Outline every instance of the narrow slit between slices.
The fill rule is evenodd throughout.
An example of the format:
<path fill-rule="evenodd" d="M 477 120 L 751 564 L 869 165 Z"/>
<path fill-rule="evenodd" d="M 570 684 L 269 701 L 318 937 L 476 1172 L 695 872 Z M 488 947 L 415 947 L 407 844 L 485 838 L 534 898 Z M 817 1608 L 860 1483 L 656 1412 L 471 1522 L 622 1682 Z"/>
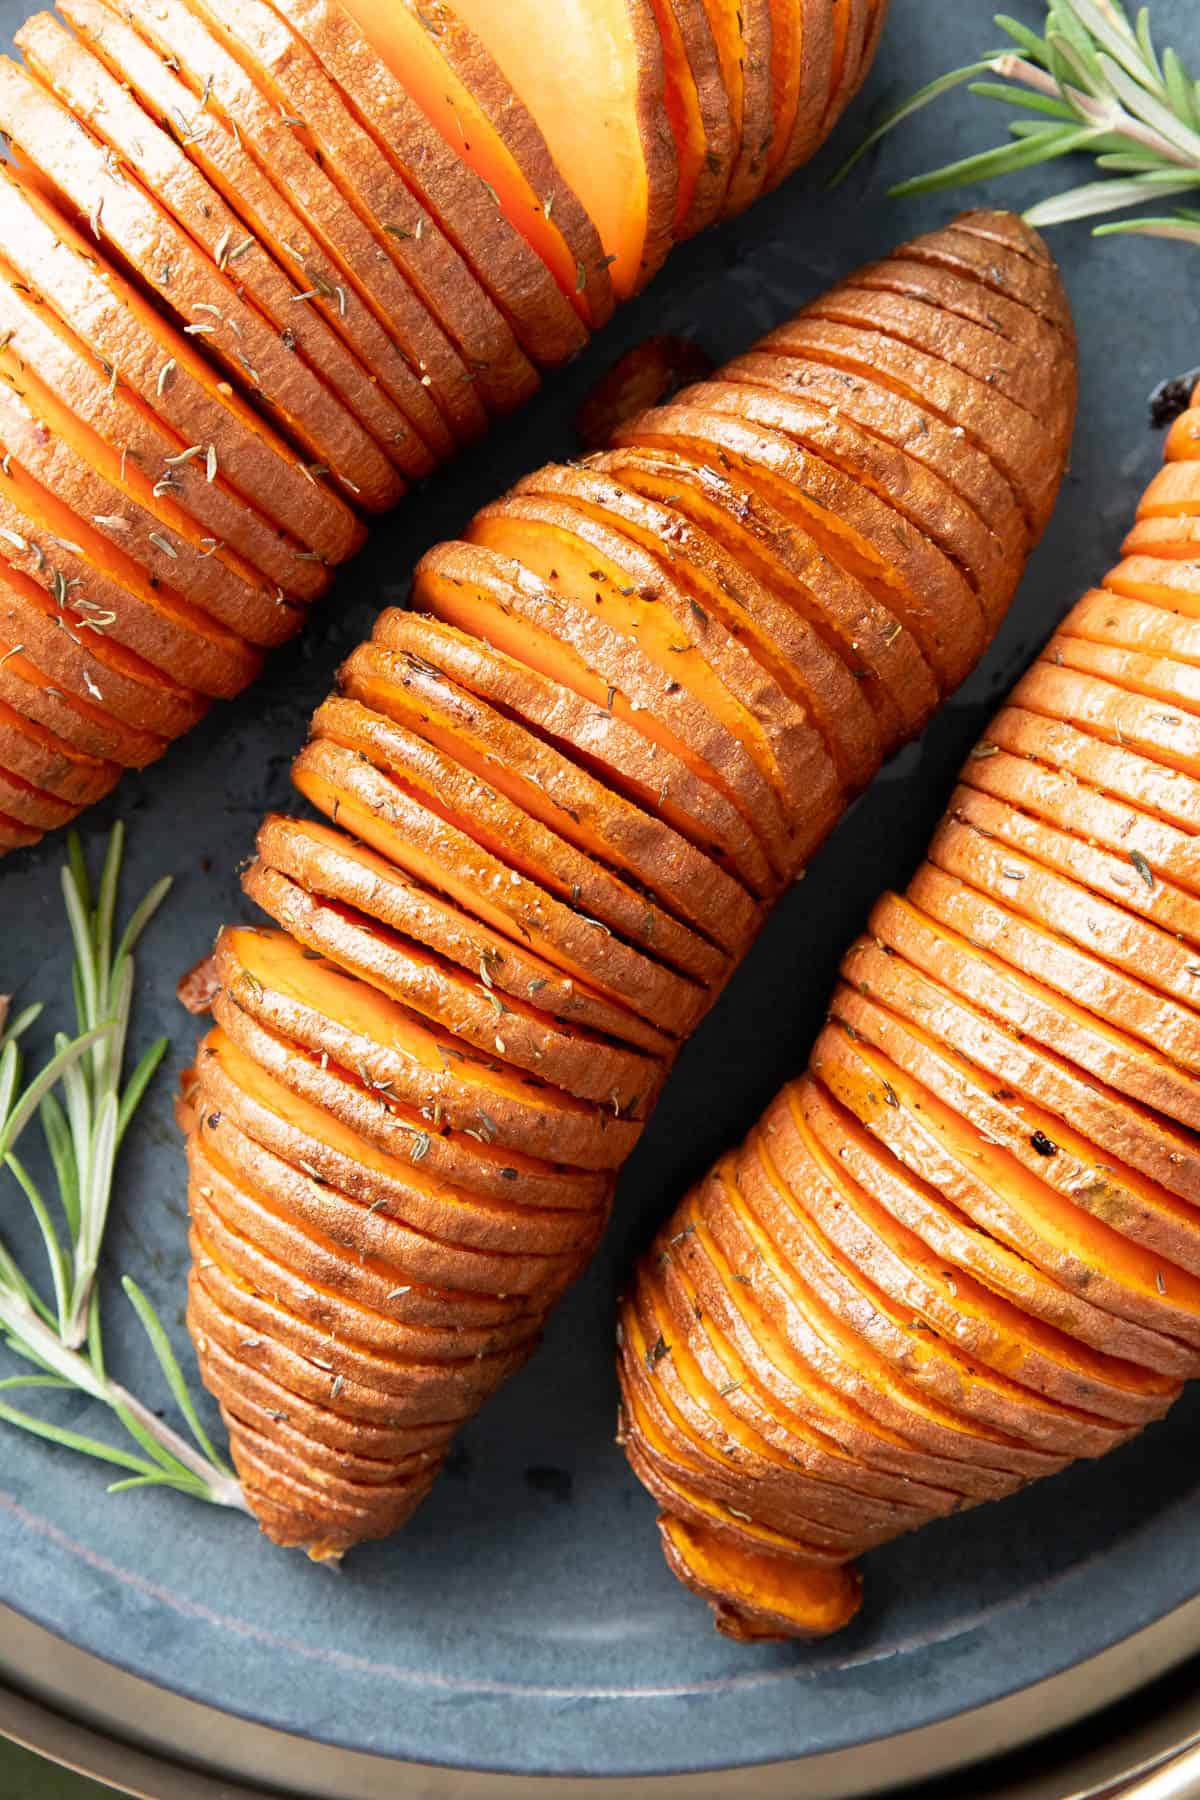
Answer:
<path fill-rule="evenodd" d="M 486 429 L 486 414 L 462 356 L 390 248 L 360 188 L 365 166 L 381 166 L 385 160 L 375 141 L 357 127 L 336 86 L 283 15 L 258 0 L 187 0 L 280 118 L 299 117 L 292 109 L 299 103 L 311 114 L 292 129 L 316 176 L 337 196 L 333 212 L 326 212 L 322 237 L 327 254 L 338 257 L 338 242 L 353 218 L 359 259 L 357 290 L 421 377 L 421 383 L 456 442 L 472 442 Z"/>
<path fill-rule="evenodd" d="M 730 784 L 649 708 L 631 700 L 618 687 L 607 684 L 572 646 L 565 644 L 517 611 L 475 590 L 466 596 L 441 585 L 431 604 L 435 615 L 472 635 L 478 635 L 515 660 L 526 662 L 537 672 L 574 690 L 583 698 L 604 709 L 683 763 L 697 780 L 711 787 L 737 814 L 748 835 L 760 843 L 760 835 L 747 815 L 745 805 L 730 789 Z M 548 607 L 554 603 L 549 593 L 541 595 Z M 781 879 L 771 858 L 776 880 Z"/>
<path fill-rule="evenodd" d="M 929 412 L 948 428 L 962 433 L 977 451 L 985 457 L 1008 487 L 1032 540 L 1036 535 L 1037 527 L 1031 507 L 1019 480 L 997 457 L 994 448 L 951 414 L 937 405 L 933 397 L 903 380 L 893 371 L 875 366 L 868 358 L 852 355 L 848 347 L 835 349 L 806 341 L 773 343 L 769 336 L 756 347 L 759 353 L 802 357 L 836 370 L 863 377 L 889 389 L 911 404 Z"/>
<path fill-rule="evenodd" d="M 1014 1247 L 1043 1267 L 1043 1258 L 1065 1257 L 1073 1263 L 1082 1253 L 1090 1265 L 1110 1272 L 1109 1295 L 1099 1305 L 1132 1323 L 1145 1323 L 1147 1315 L 1162 1318 L 1156 1329 L 1169 1338 L 1200 1341 L 1200 1279 L 1170 1264 L 1165 1297 L 1158 1278 L 1164 1275 L 1163 1260 L 1086 1213 L 1030 1173 L 1007 1152 L 992 1145 L 933 1094 L 878 1051 L 855 1040 L 857 1059 L 900 1098 L 900 1112 L 919 1117 L 950 1159 L 1014 1210 L 1037 1240 L 1036 1250 L 1028 1242 Z"/>
<path fill-rule="evenodd" d="M 373 295 L 366 266 L 373 258 L 373 242 L 356 215 L 345 211 L 335 185 L 272 105 L 253 74 L 226 45 L 205 13 L 188 0 L 169 0 L 154 9 L 140 3 L 129 21 L 200 101 L 204 94 L 198 69 L 213 77 L 205 105 L 235 138 L 283 200 L 294 207 L 314 245 L 300 260 L 310 287 L 315 272 L 330 292 L 315 296 L 332 302 L 341 317 L 338 285 L 347 291 L 344 331 L 353 334 L 366 363 L 437 460 L 452 454 L 457 440 L 428 389 L 422 385 L 418 354 L 402 340 L 396 321 Z M 340 247 L 339 214 L 343 235 L 353 219 L 353 243 Z"/>
<path fill-rule="evenodd" d="M 472 846 L 494 865 L 497 879 L 504 870 L 523 918 L 480 895 L 477 877 L 465 881 L 438 861 L 444 872 L 435 882 L 471 910 L 485 908 L 489 924 L 507 916 L 506 935 L 539 936 L 551 961 L 571 960 L 570 972 L 613 999 L 641 1009 L 642 1002 L 679 1009 L 682 1022 L 704 1008 L 710 989 L 728 974 L 728 959 L 704 940 L 673 926 L 666 914 L 579 852 L 556 867 L 555 850 L 563 840 L 547 836 L 524 849 L 512 842 L 507 831 L 521 824 L 508 812 L 508 803 L 489 808 L 485 789 L 470 809 L 440 791 L 436 775 L 403 758 L 403 747 L 376 742 L 327 702 L 316 717 L 316 734 L 300 765 L 342 786 L 363 804 L 377 800 L 381 815 L 373 846 L 426 880 L 432 880 L 430 854 L 393 829 L 401 812 L 419 813 Z M 549 947 L 566 929 L 578 941 L 579 931 L 597 961 L 615 960 L 622 971 L 611 976 L 580 961 L 580 952 L 561 949 L 551 957 Z M 527 884 L 561 911 L 547 922 L 535 910 L 530 928 Z M 609 948 L 602 957 L 597 934 Z M 356 766 L 340 767 L 347 757 Z"/>
<path fill-rule="evenodd" d="M 259 417 L 232 384 L 222 381 L 182 335 L 151 306 L 135 284 L 122 278 L 115 288 L 112 281 L 104 283 L 109 300 L 117 297 L 145 343 L 153 342 L 165 352 L 157 368 L 155 413 L 162 413 L 173 430 L 180 431 L 180 407 L 175 400 L 175 371 L 184 370 L 206 409 L 214 409 L 236 440 L 238 466 L 249 460 L 271 470 L 271 480 L 235 483 L 250 505 L 332 565 L 343 560 L 359 547 L 365 531 L 348 506 L 310 475 L 283 438 Z M 24 226 L 31 210 L 42 230 L 67 246 L 72 258 L 91 268 L 91 257 L 81 236 L 27 178 L 27 172 L 6 164 L 4 181 L 27 210 L 13 221 L 11 205 L 4 205 L 0 223 Z M 58 288 L 38 279 L 34 260 L 17 262 L 10 236 L 6 257 L 18 274 L 40 288 L 50 305 L 59 311 Z M 74 329 L 80 329 L 80 321 L 72 315 L 63 321 Z M 190 422 L 195 413 L 190 397 L 186 402 Z M 231 459 L 227 452 L 224 465 L 228 473 Z M 97 344 L 91 344 L 96 355 L 103 354 Z"/>
<path fill-rule="evenodd" d="M 446 711 L 436 712 L 440 696 L 429 696 L 416 669 L 412 691 L 401 666 L 393 667 L 385 652 L 368 655 L 362 646 L 344 666 L 339 680 L 342 692 L 412 730 L 503 795 L 545 827 L 573 843 L 576 848 L 618 880 L 641 893 L 680 927 L 701 937 L 717 951 L 727 953 L 714 934 L 695 918 L 676 884 L 668 880 L 652 883 L 637 858 L 548 791 L 546 784 L 534 775 L 524 776 L 515 755 L 511 762 L 488 744 L 486 716 L 480 726 L 469 719 L 460 724 L 455 722 L 452 707 L 466 699 L 465 691 L 448 682 Z"/>
<path fill-rule="evenodd" d="M 750 765 L 782 816 L 775 757 L 760 724 L 708 662 L 693 635 L 696 620 L 686 627 L 656 595 L 650 597 L 602 550 L 571 533 L 565 525 L 551 525 L 536 517 L 523 518 L 498 510 L 477 515 L 468 528 L 468 540 L 513 557 L 541 583 L 554 604 L 571 606 L 588 617 L 595 617 L 644 657 L 668 685 L 682 686 L 713 721 L 737 762 Z M 694 748 L 691 758 L 741 811 L 770 852 L 779 855 L 777 835 L 761 821 L 745 790 L 746 775 L 724 774 Z M 639 708 L 637 722 L 654 716 Z"/>
<path fill-rule="evenodd" d="M 346 0 L 347 8 L 378 55 L 450 147 L 488 185 L 506 219 L 547 267 L 559 288 L 587 324 L 602 323 L 588 303 L 587 271 L 581 281 L 577 260 L 554 217 L 554 190 L 539 194 L 484 106 L 470 91 L 448 44 L 445 53 L 438 48 L 439 20 L 436 6 L 427 17 L 403 0 L 384 6 L 380 0 Z M 454 10 L 469 30 L 470 22 L 460 6 Z"/>
<path fill-rule="evenodd" d="M 659 749 L 667 752 L 731 815 L 731 828 L 717 837 L 713 846 L 700 839 L 699 848 L 713 847 L 739 872 L 760 899 L 777 891 L 779 880 L 753 830 L 707 766 L 696 759 L 688 747 L 641 706 L 635 708 L 617 687 L 607 685 L 574 649 L 531 621 L 520 605 L 517 589 L 511 606 L 481 585 L 456 576 L 436 575 L 419 570 L 414 591 L 414 603 L 467 637 L 478 638 L 503 655 L 572 692 L 592 706 L 608 712 L 645 741 L 652 756 Z M 669 775 L 654 796 L 635 786 L 634 795 L 697 843 L 693 816 L 671 805 Z M 759 877 L 756 883 L 748 865 L 748 846 L 752 844 Z M 602 763 L 604 779 L 621 778 Z M 733 835 L 732 819 L 736 818 L 737 837 Z"/>
<path fill-rule="evenodd" d="M 1200 1244 L 1200 1212 L 1114 1155 L 1098 1169 L 1089 1142 L 1031 1096 L 1020 1104 L 1021 1121 L 1013 1119 L 1006 1130 L 1010 1142 L 996 1145 L 1029 1171 L 1032 1165 L 1009 1146 L 1018 1141 L 1051 1143 L 1054 1155 L 1041 1156 L 1033 1178 L 1138 1248 L 1164 1259 L 1164 1281 L 1183 1251 L 1195 1265 Z M 875 998 L 866 1004 L 883 1014 L 884 1032 L 871 1035 L 853 995 L 845 991 L 833 1001 L 833 1016 L 843 1028 L 856 1031 L 876 1053 L 891 1057 L 915 1083 L 923 1080 L 906 1057 L 895 1036 L 909 1036 L 926 1055 L 928 1068 L 940 1066 L 947 1071 L 935 1090 L 969 1129 L 977 1130 L 990 1145 L 1003 1135 L 993 1127 L 1008 1107 L 994 1099 L 977 1070 L 958 1051 L 933 1039 L 921 1026 L 894 1013 Z M 1136 1212 L 1150 1224 L 1132 1230 L 1128 1215 Z M 1090 1189 L 1082 1185 L 1078 1176 L 1089 1169 L 1095 1173 Z M 1076 1172 L 1065 1173 L 1058 1157 L 1070 1157 Z M 1181 1261 L 1184 1274 L 1198 1275 Z"/>

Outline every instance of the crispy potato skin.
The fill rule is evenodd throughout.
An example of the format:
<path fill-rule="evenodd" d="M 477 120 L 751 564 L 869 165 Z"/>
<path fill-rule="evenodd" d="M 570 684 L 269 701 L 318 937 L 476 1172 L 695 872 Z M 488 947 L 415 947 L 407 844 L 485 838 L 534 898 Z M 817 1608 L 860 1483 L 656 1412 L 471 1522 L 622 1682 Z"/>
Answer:
<path fill-rule="evenodd" d="M 238 1470 L 265 1532 L 322 1559 L 397 1527 L 428 1490 L 455 1430 L 532 1351 L 549 1308 L 582 1270 L 604 1227 L 614 1185 L 685 1039 L 721 992 L 776 898 L 891 751 L 911 736 L 977 657 L 1010 598 L 1033 536 L 1004 468 L 1010 399 L 978 411 L 970 451 L 935 421 L 911 454 L 911 422 L 942 404 L 943 376 L 902 398 L 883 383 L 840 418 L 838 372 L 767 346 L 743 360 L 754 380 L 712 378 L 618 427 L 612 447 L 579 465 L 534 473 L 418 565 L 410 613 L 389 612 L 345 663 L 292 773 L 321 822 L 268 817 L 242 885 L 271 923 L 222 931 L 211 964 L 213 1021 L 187 1082 L 193 1263 L 189 1313 L 202 1373 L 223 1409 Z M 858 1607 L 857 1550 L 1121 1441 L 1163 1410 L 1200 1349 L 1180 1296 L 1175 1336 L 1161 1336 L 1136 1259 L 1114 1279 L 1127 1310 L 1113 1331 L 1129 1364 L 1091 1345 L 1066 1353 L 1049 1322 L 1026 1359 L 1041 1386 L 1025 1391 L 1017 1303 L 992 1299 L 981 1267 L 970 1347 L 929 1356 L 895 1391 L 868 1401 L 871 1376 L 912 1362 L 901 1297 L 880 1295 L 872 1345 L 859 1358 L 837 1311 L 855 1297 L 850 1236 L 837 1238 L 800 1291 L 787 1185 L 826 1159 L 818 1115 L 735 1160 L 693 1202 L 683 1248 L 643 1275 L 626 1314 L 623 1375 L 630 1458 L 661 1504 L 669 1560 L 737 1638 L 834 1630 Z M 897 1082 L 922 1080 L 931 1054 L 913 1026 L 873 1027 L 853 992 L 829 1041 L 847 1087 L 875 1090 L 865 1058 L 907 1057 Z M 1171 1146 L 1147 1134 L 1136 1170 L 1094 1200 L 1094 1232 L 1137 1207 L 1154 1242 L 1177 1243 L 1183 1224 L 1149 1186 Z M 1030 479 L 1047 493 L 1061 476 L 1075 374 L 1064 349 Z M 945 350 L 978 294 L 973 273 L 939 270 L 931 342 Z M 873 14 L 856 8 L 823 79 L 831 93 L 854 81 Z M 761 1345 L 739 1283 L 765 1257 Z M 1061 1299 L 1089 1329 L 1106 1316 L 1101 1293 Z M 1044 1205 L 1064 1204 L 1080 1159 L 1064 1137 L 1062 1175 Z M 867 1220 L 892 1275 L 902 1230 Z M 997 215 L 985 229 L 1022 246 L 1020 228 Z M 1055 1282 L 1045 1276 L 1035 1296 L 1057 1319 Z M 1113 1142 L 1132 1143 L 1134 1122 L 1113 1115 Z M 752 1475 L 757 1510 L 746 1527 L 740 1498 Z M 1056 330 L 1068 346 L 1071 320 L 1060 294 Z M 1020 1177 L 1032 1189 L 1040 1160 L 1031 1149 Z M 1010 1116 L 979 1100 L 998 1133 Z M 765 177 L 742 155 L 737 180 Z M 1053 278 L 1039 262 L 1039 306 Z"/>
<path fill-rule="evenodd" d="M 849 952 L 806 1073 L 783 1089 L 748 1136 L 667 1220 L 621 1303 L 618 1331 L 623 1438 L 631 1464 L 657 1501 L 668 1566 L 713 1607 L 718 1629 L 745 1639 L 838 1629 L 855 1611 L 850 1591 L 825 1606 L 829 1548 L 812 1532 L 805 1474 L 764 1479 L 768 1451 L 811 1423 L 837 1434 L 847 1459 L 826 1478 L 860 1550 L 880 1542 L 864 1482 L 901 1467 L 926 1482 L 935 1427 L 943 1482 L 969 1503 L 1120 1443 L 1168 1410 L 1183 1381 L 1200 1373 L 1200 740 L 1196 678 L 1200 580 L 1189 523 L 1197 507 L 1188 427 L 1173 432 L 1117 568 L 1073 608 L 970 753 L 926 855 L 904 895 L 884 894 Z M 887 436 L 885 390 L 900 360 L 860 369 L 850 332 L 876 292 L 890 302 L 873 320 L 976 379 L 991 353 L 983 329 L 1027 347 L 1027 370 L 1055 365 L 1063 342 L 1039 247 L 1015 231 L 1007 244 L 992 220 L 971 216 L 873 266 L 806 312 L 846 334 L 776 333 L 790 388 L 835 394 Z M 946 299 L 946 279 L 970 280 L 979 323 L 951 345 L 925 311 Z M 945 466 L 960 495 L 996 496 L 967 465 Z M 838 1402 L 847 1399 L 877 1428 L 846 1436 Z M 946 1507 L 914 1487 L 915 1522 L 930 1522 Z M 1069 429 L 1058 395 L 1043 414 L 1058 444 Z M 1010 493 L 1028 516 L 1039 478 L 1033 470 Z M 1007 416 L 996 470 L 1013 456 Z M 1009 406 L 1029 399 L 1009 383 Z"/>

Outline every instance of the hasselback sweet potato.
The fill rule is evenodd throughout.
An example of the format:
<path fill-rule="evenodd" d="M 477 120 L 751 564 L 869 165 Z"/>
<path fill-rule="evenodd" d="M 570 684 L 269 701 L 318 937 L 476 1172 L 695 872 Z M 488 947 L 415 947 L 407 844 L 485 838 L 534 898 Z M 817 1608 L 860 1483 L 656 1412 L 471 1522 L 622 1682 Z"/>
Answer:
<path fill-rule="evenodd" d="M 532 1348 L 548 1308 L 581 1270 L 603 1226 L 613 1189 L 684 1039 L 719 995 L 775 899 L 889 753 L 912 734 L 980 651 L 1013 590 L 1033 537 L 999 464 L 1010 402 L 977 417 L 970 458 L 932 429 L 920 462 L 897 436 L 839 427 L 836 388 L 795 400 L 793 359 L 759 352 L 753 385 L 717 378 L 624 425 L 612 451 L 531 475 L 418 565 L 410 613 L 387 612 L 344 665 L 292 773 L 322 823 L 268 817 L 242 884 L 272 925 L 222 931 L 214 955 L 214 1022 L 185 1085 L 194 1202 L 190 1321 L 202 1373 L 220 1403 L 249 1500 L 269 1536 L 323 1558 L 394 1528 L 425 1494 L 455 1428 Z M 739 1596 L 755 1591 L 760 1560 L 799 1542 L 824 1573 L 807 1597 L 809 1629 L 829 1629 L 857 1596 L 853 1550 L 1118 1442 L 1164 1406 L 1200 1349 L 1200 1275 L 1189 1270 L 1166 1335 L 1146 1283 L 1159 1241 L 1176 1243 L 1184 1225 L 1154 1181 L 1170 1142 L 1151 1137 L 1093 1205 L 1091 1231 L 1106 1240 L 1123 1205 L 1143 1222 L 1113 1283 L 1123 1350 L 1146 1353 L 1138 1367 L 1042 1331 L 1036 1361 L 1045 1392 L 1027 1392 L 1004 1366 L 978 1378 L 966 1417 L 955 1409 L 967 1352 L 934 1357 L 905 1397 L 867 1405 L 871 1377 L 905 1354 L 900 1302 L 878 1301 L 878 1340 L 866 1355 L 836 1314 L 854 1279 L 833 1252 L 820 1285 L 801 1293 L 781 1255 L 761 1339 L 736 1290 L 718 1325 L 698 1324 L 785 1204 L 773 1169 L 728 1169 L 747 1194 L 735 1220 L 716 1211 L 698 1254 L 640 1293 L 626 1339 L 636 1465 L 673 1517 L 672 1559 L 700 1591 L 716 1594 L 722 1562 L 709 1543 L 751 1468 L 770 1502 L 740 1546 Z M 1069 313 L 1060 293 L 1035 484 L 1045 498 L 1061 475 L 1075 380 Z M 959 1234 L 979 1251 L 976 1335 L 1002 1366 L 1019 1344 L 1021 1282 L 994 1296 L 983 1273 L 991 1238 L 963 1221 Z M 1063 1139 L 1063 1183 L 1043 1185 L 1035 1225 L 1052 1261 L 1080 1157 Z M 946 322 L 968 317 L 978 284 L 970 269 L 941 275 Z M 713 1485 L 705 1431 L 713 1404 L 722 1408 L 721 1468 Z M 826 1344 L 831 1371 L 810 1372 L 793 1344 Z M 997 239 L 1026 242 L 1017 220 L 987 220 Z M 786 1616 L 787 1583 L 755 1628 Z M 913 1036 L 911 1077 L 921 1079 L 929 1052 Z M 1083 1320 L 1109 1320 L 1098 1298 L 1076 1304 Z M 992 522 L 973 507 L 973 491 L 992 494 Z M 1048 1273 L 1031 1282 L 1040 1300 L 1059 1291 Z M 753 1403 L 742 1364 L 763 1372 Z M 1111 1132 L 1137 1133 L 1132 1107 Z M 1038 253 L 1039 306 L 1050 277 Z"/>
<path fill-rule="evenodd" d="M 146 765 L 215 698 L 237 693 L 363 540 L 362 514 L 380 511 L 537 389 L 540 370 L 566 361 L 659 266 L 675 241 L 742 207 L 814 150 L 865 76 L 886 5 L 856 0 L 842 27 L 829 0 L 581 0 L 567 9 L 539 0 L 499 8 L 483 0 L 60 0 L 61 19 L 35 12 L 15 35 L 24 62 L 0 58 L 0 128 L 13 152 L 0 174 L 0 458 L 11 477 L 0 500 L 0 543 L 17 553 L 15 576 L 5 577 L 0 701 L 9 717 L 0 767 L 0 853 L 33 842 L 111 786 L 110 768 Z M 752 739 L 759 730 L 736 683 L 717 711 L 728 775 L 682 775 L 668 829 L 696 802 L 759 891 L 770 889 L 832 819 L 827 797 L 789 850 L 777 817 L 770 852 L 744 815 L 810 778 L 771 717 L 752 770 L 729 721 Z M 713 701 L 739 660 L 736 645 L 709 675 L 689 650 L 678 752 L 694 755 L 697 682 Z M 666 717 L 658 741 L 630 761 L 660 787 L 680 758 Z M 49 537 L 69 547 L 60 567 L 45 557 Z M 662 702 L 662 668 L 645 677 Z"/>
<path fill-rule="evenodd" d="M 807 1072 L 784 1088 L 739 1149 L 722 1160 L 663 1227 L 622 1304 L 618 1332 L 623 1436 L 632 1466 L 659 1503 L 664 1553 L 673 1572 L 712 1604 L 720 1631 L 747 1639 L 837 1630 L 860 1604 L 851 1559 L 882 1537 L 860 1500 L 864 1478 L 885 1469 L 928 1481 L 928 1441 L 899 1410 L 934 1397 L 958 1433 L 943 1480 L 977 1499 L 980 1467 L 1004 1467 L 1021 1482 L 1107 1450 L 1166 1411 L 1184 1380 L 1200 1372 L 1200 857 L 1200 691 L 1195 684 L 1197 576 L 1188 534 L 1191 440 L 1175 428 L 1116 570 L 1070 612 L 966 759 L 947 811 L 905 895 L 885 894 L 847 955 Z M 968 279 L 998 334 L 1055 367 L 1059 328 L 1038 259 L 1012 257 L 985 221 L 970 219 L 866 271 L 807 316 L 848 320 L 878 292 L 943 305 L 943 281 Z M 845 1465 L 822 1470 L 822 1502 L 847 1524 L 842 1587 L 831 1599 L 828 1543 L 813 1535 L 809 1470 L 766 1471 L 767 1451 L 810 1417 L 801 1389 L 827 1385 L 833 1342 L 858 1365 L 855 1404 L 898 1430 L 889 1460 L 864 1436 Z M 700 1333 L 721 1348 L 728 1380 L 693 1394 L 683 1478 L 679 1431 L 667 1428 Z M 895 1518 L 890 1535 L 934 1519 L 945 1508 L 913 1487 L 914 1516 Z M 908 311 L 903 336 L 946 345 L 942 329 Z M 853 403 L 877 405 L 873 377 L 854 368 Z M 1038 413 L 1061 444 L 1068 424 L 1048 397 Z M 949 360 L 966 369 L 980 339 L 966 331 Z M 1028 270 L 1031 306 L 1009 312 Z M 747 1448 L 731 1462 L 731 1413 Z M 840 368 L 829 338 L 818 343 L 827 369 Z"/>

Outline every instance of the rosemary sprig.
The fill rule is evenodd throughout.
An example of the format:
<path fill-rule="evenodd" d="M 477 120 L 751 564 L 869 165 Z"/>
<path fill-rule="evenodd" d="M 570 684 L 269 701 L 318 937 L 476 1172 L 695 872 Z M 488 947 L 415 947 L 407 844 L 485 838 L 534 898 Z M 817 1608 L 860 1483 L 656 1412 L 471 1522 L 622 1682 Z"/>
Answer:
<path fill-rule="evenodd" d="M 247 1510 L 239 1485 L 203 1428 L 165 1330 L 147 1297 L 130 1277 L 122 1282 L 193 1441 L 176 1432 L 106 1372 L 96 1275 L 109 1214 L 117 1154 L 133 1115 L 166 1049 L 165 1039 L 147 1049 L 123 1085 L 123 1068 L 134 979 L 133 949 L 170 887 L 169 877 L 157 883 L 135 909 L 114 947 L 116 902 L 124 835 L 119 823 L 111 837 L 94 896 L 78 837 L 71 835 L 62 888 L 75 952 L 72 981 L 78 1030 L 73 1039 L 57 1033 L 51 1060 L 22 1088 L 22 1037 L 42 1012 L 39 1005 L 29 1006 L 5 1030 L 7 1002 L 0 1003 L 0 1161 L 30 1206 L 46 1252 L 53 1298 L 47 1301 L 0 1238 L 0 1338 L 29 1368 L 0 1381 L 0 1394 L 20 1390 L 53 1389 L 78 1391 L 111 1410 L 131 1441 L 131 1447 L 82 1434 L 0 1400 L 0 1420 L 125 1471 L 110 1491 L 150 1485 L 168 1486 L 206 1501 Z M 55 1178 L 59 1219 L 16 1147 L 35 1115 L 40 1117 Z"/>
<path fill-rule="evenodd" d="M 1156 50 L 1146 6 L 1132 23 L 1118 0 L 1050 0 L 1042 36 L 1004 13 L 993 20 L 1011 44 L 932 81 L 908 99 L 871 133 L 836 175 L 832 185 L 839 183 L 864 153 L 899 124 L 959 85 L 979 97 L 1015 106 L 1024 115 L 1009 122 L 1009 142 L 897 184 L 888 191 L 895 197 L 937 192 L 1031 168 L 1077 152 L 1090 152 L 1103 177 L 1062 191 L 1031 208 L 1024 217 L 1038 227 L 1125 211 L 1148 202 L 1155 212 L 1095 227 L 1095 235 L 1130 233 L 1172 238 L 1200 245 L 1200 212 L 1181 206 L 1164 214 L 1161 202 L 1200 189 L 1200 85 L 1176 50 Z"/>

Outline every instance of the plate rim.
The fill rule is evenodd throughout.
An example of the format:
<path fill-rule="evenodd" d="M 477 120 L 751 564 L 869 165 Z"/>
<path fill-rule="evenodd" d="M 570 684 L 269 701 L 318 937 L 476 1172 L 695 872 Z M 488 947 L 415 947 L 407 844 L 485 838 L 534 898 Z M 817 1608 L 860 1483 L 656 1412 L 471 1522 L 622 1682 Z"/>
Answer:
<path fill-rule="evenodd" d="M 191 1773 L 195 1793 L 180 1800 L 226 1800 L 218 1784 L 234 1781 L 248 1800 L 284 1793 L 299 1800 L 373 1800 L 384 1791 L 423 1800 L 517 1800 L 535 1785 L 542 1794 L 685 1797 L 695 1800 L 697 1772 L 605 1776 L 513 1773 L 379 1756 L 280 1731 L 204 1704 L 81 1649 L 17 1610 L 0 1602 L 0 1732 L 13 1736 L 6 1721 L 21 1709 L 51 1737 L 61 1730 L 81 1749 L 104 1747 L 160 1773 Z M 1096 1654 L 1007 1696 L 914 1729 L 838 1750 L 705 1772 L 707 1796 L 794 1795 L 796 1777 L 802 1773 L 810 1800 L 856 1800 L 888 1788 L 949 1775 L 1074 1725 L 1133 1695 L 1200 1652 L 1200 1594 Z M 335 1775 L 338 1787 L 309 1784 L 314 1762 Z M 237 1761 L 214 1762 L 212 1745 L 236 1749 Z M 88 1693 L 101 1696 L 101 1707 L 79 1704 Z M 111 1767 L 95 1779 L 113 1780 Z M 26 1731 L 29 1748 L 42 1748 Z M 85 1773 L 93 1768 L 65 1759 Z"/>

